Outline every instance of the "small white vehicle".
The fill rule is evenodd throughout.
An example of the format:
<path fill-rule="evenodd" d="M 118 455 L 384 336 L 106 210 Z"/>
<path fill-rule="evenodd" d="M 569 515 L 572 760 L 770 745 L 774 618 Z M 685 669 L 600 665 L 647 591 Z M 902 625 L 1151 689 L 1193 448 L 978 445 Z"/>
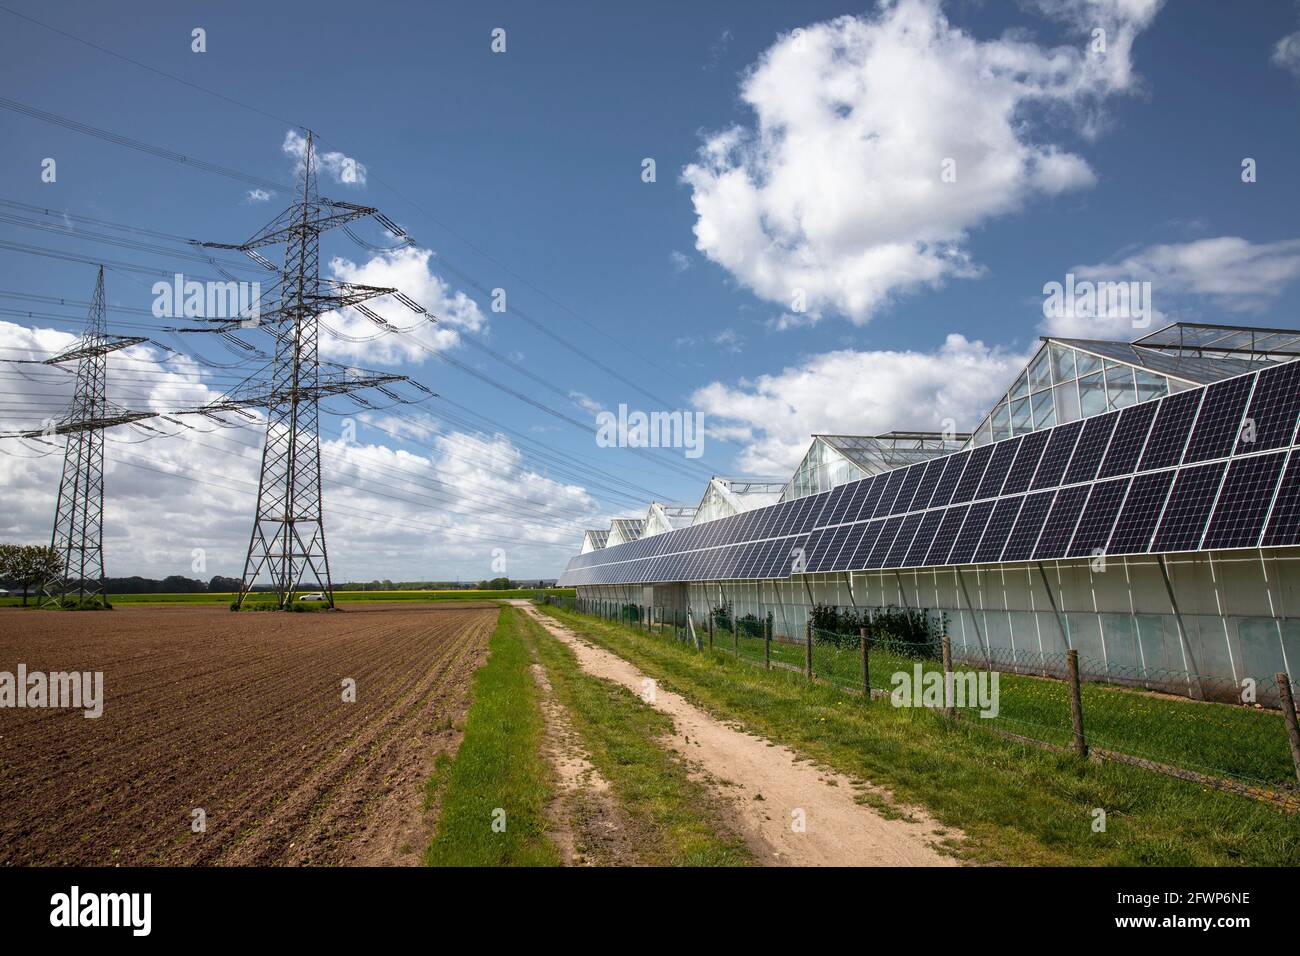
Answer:
<path fill-rule="evenodd" d="M 298 598 L 299 601 L 325 601 L 326 597 L 324 593 L 320 592 L 310 592 L 302 594 Z"/>

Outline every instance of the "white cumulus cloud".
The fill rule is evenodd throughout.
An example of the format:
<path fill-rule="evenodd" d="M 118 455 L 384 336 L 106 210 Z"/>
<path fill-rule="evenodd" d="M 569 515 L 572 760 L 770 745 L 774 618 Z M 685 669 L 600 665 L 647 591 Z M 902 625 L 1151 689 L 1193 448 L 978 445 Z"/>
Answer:
<path fill-rule="evenodd" d="M 759 296 L 815 319 L 832 310 L 863 324 L 897 295 L 981 272 L 965 245 L 971 231 L 992 218 L 1012 213 L 1030 200 L 1091 186 L 1096 179 L 1086 160 L 1049 136 L 1056 126 L 1087 136 L 1099 129 L 1099 107 L 1107 96 L 1133 89 L 1132 42 L 1158 10 L 1162 0 L 1038 0 L 1040 11 L 1064 23 L 1070 43 L 1049 47 L 1013 34 L 983 41 L 948 23 L 938 0 L 885 0 L 874 15 L 841 17 L 784 34 L 747 73 L 739 93 L 755 120 L 710 134 L 682 177 L 692 190 L 697 248 Z"/>

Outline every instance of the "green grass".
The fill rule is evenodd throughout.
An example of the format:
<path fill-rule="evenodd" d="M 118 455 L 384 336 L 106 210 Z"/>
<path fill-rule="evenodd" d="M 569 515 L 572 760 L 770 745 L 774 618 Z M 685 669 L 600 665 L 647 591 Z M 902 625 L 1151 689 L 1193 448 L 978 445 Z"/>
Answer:
<path fill-rule="evenodd" d="M 1300 819 L 1266 804 L 1126 765 L 1087 762 L 1009 741 L 971 726 L 973 720 L 952 722 L 931 711 L 892 707 L 888 700 L 865 701 L 829 685 L 808 685 L 801 675 L 780 669 L 769 671 L 735 659 L 729 650 L 700 653 L 676 640 L 548 607 L 543 609 L 719 717 L 738 720 L 749 729 L 848 774 L 891 788 L 898 799 L 927 807 L 943 825 L 961 829 L 967 836 L 960 854 L 976 862 L 1022 865 L 1300 865 Z M 1107 832 L 1092 832 L 1094 807 L 1107 811 Z M 796 652 L 801 663 L 803 647 L 785 644 L 783 653 Z"/>
<path fill-rule="evenodd" d="M 436 767 L 425 793 L 431 798 L 440 797 L 441 807 L 436 831 L 424 857 L 430 866 L 546 866 L 560 863 L 559 851 L 546 834 L 546 807 L 552 796 L 552 773 L 541 752 L 544 728 L 537 687 L 531 673 L 529 641 L 522 630 L 519 611 L 503 607 L 489 645 L 489 660 L 475 675 L 463 740 L 452 762 Z M 505 829 L 498 833 L 492 825 L 504 810 Z"/>
<path fill-rule="evenodd" d="M 1276 711 L 1161 696 L 1123 687 L 1086 682 L 1081 687 L 1085 734 L 1090 745 L 1212 775 L 1276 787 L 1295 784 L 1295 771 L 1281 715 Z M 997 718 L 971 718 L 1008 732 L 1067 747 L 1073 741 L 1067 684 L 1062 680 L 1004 673 L 999 675 L 999 712 Z M 856 647 L 844 649 L 825 644 L 813 644 L 813 672 L 819 678 L 854 689 L 861 688 L 860 651 Z M 911 674 L 916 660 L 878 648 L 870 652 L 869 669 L 873 689 L 892 690 L 891 676 L 900 670 Z M 803 669 L 805 665 L 804 644 L 772 641 L 771 659 Z M 762 638 L 740 637 L 739 656 L 761 663 L 764 653 Z M 715 632 L 715 650 L 734 653 L 731 632 Z M 923 671 L 941 671 L 940 663 L 923 661 Z M 958 664 L 955 670 L 977 669 L 977 664 Z"/>
<path fill-rule="evenodd" d="M 639 862 L 651 865 L 720 866 L 745 865 L 753 860 L 741 837 L 717 824 L 720 806 L 703 785 L 691 779 L 682 760 L 660 740 L 674 730 L 672 720 L 620 685 L 582 672 L 572 651 L 529 618 L 521 622 L 530 633 L 549 676 L 557 701 L 565 708 L 595 769 L 607 780 L 619 805 L 634 820 L 630 830 Z"/>
<path fill-rule="evenodd" d="M 538 589 L 520 589 L 516 590 L 453 590 L 431 591 L 410 590 L 396 591 L 335 591 L 336 604 L 388 601 L 417 601 L 424 602 L 493 600 L 531 598 Z M 109 599 L 114 606 L 170 604 L 228 605 L 236 595 L 222 592 L 199 592 L 195 593 L 166 593 L 110 594 Z M 0 607 L 21 605 L 21 596 L 0 597 Z M 542 589 L 541 593 L 572 597 L 573 589 Z M 249 600 L 254 602 L 268 600 L 256 591 Z M 35 604 L 35 595 L 29 597 L 29 606 Z"/>

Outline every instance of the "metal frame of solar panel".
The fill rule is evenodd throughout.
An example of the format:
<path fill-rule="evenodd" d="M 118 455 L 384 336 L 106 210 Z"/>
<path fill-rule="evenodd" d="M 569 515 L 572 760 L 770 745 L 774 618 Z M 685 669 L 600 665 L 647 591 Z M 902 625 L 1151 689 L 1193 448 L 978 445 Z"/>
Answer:
<path fill-rule="evenodd" d="M 647 581 L 785 578 L 792 574 L 924 567 L 1150 553 L 1271 547 L 1300 544 L 1300 449 L 1296 445 L 1300 411 L 1300 360 L 1293 360 L 1139 404 L 895 469 L 809 496 L 577 556 L 569 562 L 561 582 L 634 584 Z"/>

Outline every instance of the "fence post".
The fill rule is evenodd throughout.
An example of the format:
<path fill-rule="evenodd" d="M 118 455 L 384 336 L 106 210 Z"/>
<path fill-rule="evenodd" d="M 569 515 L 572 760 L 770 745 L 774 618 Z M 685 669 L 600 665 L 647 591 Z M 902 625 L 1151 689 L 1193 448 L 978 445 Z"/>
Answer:
<path fill-rule="evenodd" d="M 1288 675 L 1284 673 L 1277 673 L 1274 678 L 1278 686 L 1282 710 L 1297 776 L 1300 781 L 1300 727 L 1297 723 L 1296 708 Z"/>
<path fill-rule="evenodd" d="M 764 650 L 765 654 L 764 661 L 766 669 L 770 670 L 771 662 L 771 620 L 765 617 L 764 620 L 764 637 L 765 645 Z"/>
<path fill-rule="evenodd" d="M 808 621 L 805 626 L 805 672 L 807 679 L 811 681 L 813 674 L 813 655 L 812 651 L 813 629 L 811 621 Z"/>
<path fill-rule="evenodd" d="M 1079 756 L 1086 757 L 1088 751 L 1084 733 L 1078 660 L 1078 654 L 1077 649 L 1068 649 L 1067 654 L 1067 668 L 1070 686 L 1070 705 L 1074 739 L 1074 748 Z"/>
<path fill-rule="evenodd" d="M 733 638 L 733 653 L 739 658 L 739 635 L 738 620 L 733 611 L 731 623 Z"/>
<path fill-rule="evenodd" d="M 707 625 L 708 640 L 708 644 L 711 651 L 713 650 L 714 642 L 714 620 L 712 610 L 710 608 Z"/>
<path fill-rule="evenodd" d="M 862 685 L 865 699 L 869 701 L 871 698 L 871 692 L 869 674 L 869 659 L 867 639 L 867 629 L 863 627 L 859 629 L 860 633 L 860 647 L 861 665 Z"/>
<path fill-rule="evenodd" d="M 942 661 L 944 685 L 944 710 L 948 717 L 956 717 L 955 701 L 952 690 L 953 686 L 951 644 L 950 636 L 945 633 L 942 637 Z"/>

